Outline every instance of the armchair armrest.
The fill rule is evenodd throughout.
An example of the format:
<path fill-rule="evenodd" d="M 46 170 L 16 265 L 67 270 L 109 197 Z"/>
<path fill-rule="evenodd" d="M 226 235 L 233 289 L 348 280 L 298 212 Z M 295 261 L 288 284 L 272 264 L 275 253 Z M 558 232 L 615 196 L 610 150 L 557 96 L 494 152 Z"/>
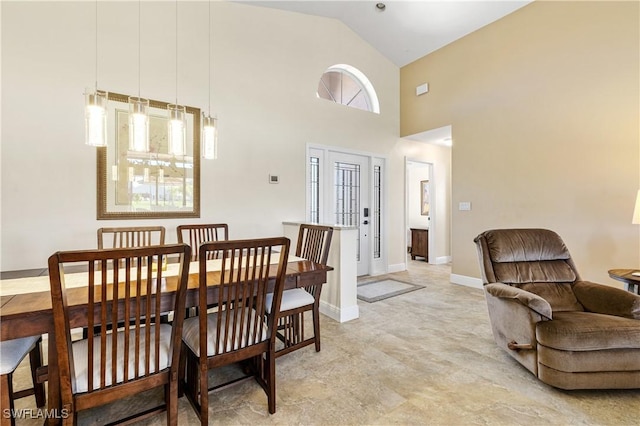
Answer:
<path fill-rule="evenodd" d="M 545 319 L 552 320 L 552 309 L 550 305 L 546 300 L 535 294 L 524 290 L 501 283 L 491 283 L 484 286 L 486 292 L 495 297 L 502 299 L 512 299 L 527 307 L 541 316 Z"/>
<path fill-rule="evenodd" d="M 573 291 L 579 303 L 581 303 L 586 310 L 591 312 L 611 315 L 634 319 L 640 319 L 640 296 L 624 290 L 587 281 L 576 281 L 573 285 Z"/>
<path fill-rule="evenodd" d="M 537 349 L 536 330 L 539 323 L 551 319 L 552 315 L 551 307 L 547 301 L 534 294 L 518 288 L 509 286 L 503 283 L 491 283 L 484 286 L 488 310 L 493 336 L 498 346 L 504 349 L 514 358 L 533 373 L 537 375 L 538 364 L 537 359 Z"/>

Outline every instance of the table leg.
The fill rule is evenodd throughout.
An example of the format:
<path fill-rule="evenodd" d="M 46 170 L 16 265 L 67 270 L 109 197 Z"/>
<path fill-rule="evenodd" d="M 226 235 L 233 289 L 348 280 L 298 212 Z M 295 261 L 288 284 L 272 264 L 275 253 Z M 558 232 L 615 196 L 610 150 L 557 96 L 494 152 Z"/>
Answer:
<path fill-rule="evenodd" d="M 58 367 L 56 343 L 55 342 L 55 333 L 50 331 L 48 342 L 48 397 L 47 399 L 49 412 L 54 414 L 47 419 L 46 424 L 49 425 L 54 425 L 61 424 L 61 409 L 60 388 Z"/>

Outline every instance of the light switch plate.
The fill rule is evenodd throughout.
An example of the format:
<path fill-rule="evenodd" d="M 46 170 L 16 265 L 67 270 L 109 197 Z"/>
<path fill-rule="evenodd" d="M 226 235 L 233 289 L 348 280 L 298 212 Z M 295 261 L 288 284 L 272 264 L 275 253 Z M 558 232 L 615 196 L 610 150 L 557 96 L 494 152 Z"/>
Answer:
<path fill-rule="evenodd" d="M 460 202 L 459 205 L 459 211 L 470 211 L 471 209 L 471 202 Z"/>

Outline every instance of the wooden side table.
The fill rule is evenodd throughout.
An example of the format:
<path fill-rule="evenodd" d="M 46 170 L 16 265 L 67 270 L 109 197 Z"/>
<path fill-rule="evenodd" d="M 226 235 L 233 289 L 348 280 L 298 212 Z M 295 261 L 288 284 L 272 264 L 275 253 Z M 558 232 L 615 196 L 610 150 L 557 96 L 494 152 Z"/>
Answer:
<path fill-rule="evenodd" d="M 412 260 L 416 260 L 416 256 L 423 257 L 426 262 L 428 262 L 428 229 L 410 228 L 411 232 L 411 256 Z"/>
<path fill-rule="evenodd" d="M 636 294 L 640 294 L 640 270 L 636 269 L 612 269 L 608 271 L 609 276 L 614 279 L 626 283 L 626 290 Z M 638 273 L 638 275 L 633 275 L 633 273 Z"/>

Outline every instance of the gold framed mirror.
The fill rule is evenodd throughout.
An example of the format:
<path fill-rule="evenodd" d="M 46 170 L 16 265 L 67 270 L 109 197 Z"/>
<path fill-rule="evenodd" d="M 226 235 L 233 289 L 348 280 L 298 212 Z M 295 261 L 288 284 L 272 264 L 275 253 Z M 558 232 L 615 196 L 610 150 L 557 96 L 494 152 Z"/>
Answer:
<path fill-rule="evenodd" d="M 97 148 L 97 219 L 191 218 L 200 216 L 200 109 L 186 106 L 186 147 L 184 155 L 177 156 L 169 153 L 167 102 L 149 100 L 149 152 L 137 152 L 129 149 L 128 95 L 108 93 L 107 127 L 107 147 Z"/>

